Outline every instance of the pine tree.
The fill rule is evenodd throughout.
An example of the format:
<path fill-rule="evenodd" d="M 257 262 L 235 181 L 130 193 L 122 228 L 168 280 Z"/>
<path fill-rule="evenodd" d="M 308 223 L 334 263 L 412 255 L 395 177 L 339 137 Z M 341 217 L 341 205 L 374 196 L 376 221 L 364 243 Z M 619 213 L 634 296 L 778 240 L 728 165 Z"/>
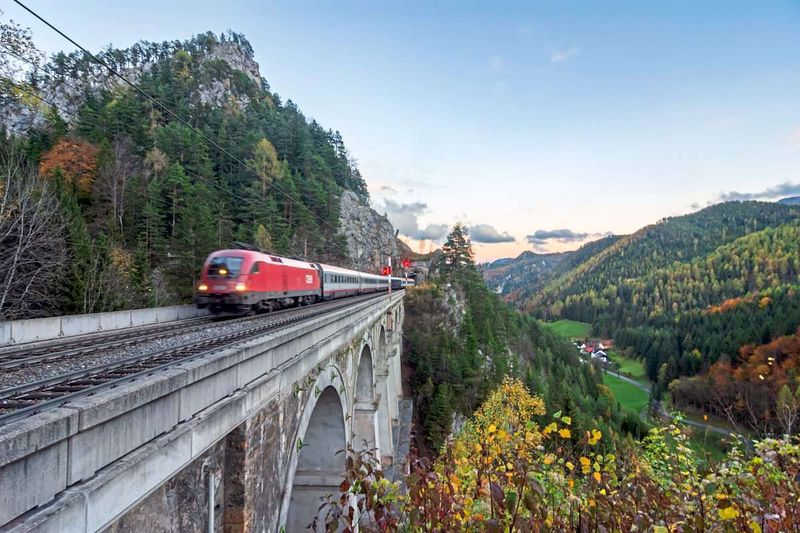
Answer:
<path fill-rule="evenodd" d="M 472 247 L 467 228 L 460 222 L 455 224 L 452 230 L 448 235 L 445 243 L 442 247 L 443 257 L 442 272 L 448 273 L 466 270 L 471 267 L 474 269 L 474 258 Z"/>

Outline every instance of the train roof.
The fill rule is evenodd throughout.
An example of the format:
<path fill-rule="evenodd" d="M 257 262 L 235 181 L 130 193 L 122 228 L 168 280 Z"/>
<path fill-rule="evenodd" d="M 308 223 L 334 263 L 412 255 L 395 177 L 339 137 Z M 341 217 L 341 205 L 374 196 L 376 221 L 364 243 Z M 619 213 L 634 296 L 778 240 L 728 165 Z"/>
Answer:
<path fill-rule="evenodd" d="M 299 268 L 317 270 L 316 266 L 312 263 L 259 252 L 245 249 L 226 249 L 212 252 L 208 257 L 249 257 L 255 260 L 273 264 L 281 264 L 295 268 Z"/>
<path fill-rule="evenodd" d="M 373 276 L 386 279 L 389 278 L 386 276 L 380 276 L 382 275 L 367 272 L 363 272 L 330 265 L 324 264 L 320 264 L 324 272 L 332 272 L 340 274 L 355 275 L 364 275 Z"/>

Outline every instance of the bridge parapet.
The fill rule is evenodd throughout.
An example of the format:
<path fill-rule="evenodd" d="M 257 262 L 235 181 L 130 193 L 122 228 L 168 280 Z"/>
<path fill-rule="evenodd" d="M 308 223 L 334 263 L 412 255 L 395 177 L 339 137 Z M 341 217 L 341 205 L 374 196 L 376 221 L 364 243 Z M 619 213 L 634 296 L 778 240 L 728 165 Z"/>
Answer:
<path fill-rule="evenodd" d="M 240 523 L 243 529 L 275 530 L 281 516 L 285 521 L 305 429 L 301 421 L 312 417 L 306 406 L 314 404 L 324 390 L 334 391 L 342 409 L 347 444 L 355 432 L 364 431 L 352 422 L 356 418 L 364 425 L 363 405 L 375 405 L 375 424 L 390 419 L 386 404 L 396 404 L 400 391 L 378 375 L 373 379 L 380 389 L 366 403 L 356 400 L 358 362 L 363 346 L 373 345 L 374 365 L 399 374 L 399 347 L 386 340 L 387 320 L 402 320 L 402 291 L 392 295 L 361 302 L 231 348 L 184 362 L 90 397 L 81 398 L 6 426 L 0 435 L 0 530 L 25 531 L 92 531 L 111 526 L 111 530 L 124 531 L 145 527 L 179 531 L 189 526 L 184 522 L 154 523 L 163 519 L 166 491 L 196 487 L 207 471 L 219 476 L 216 498 L 225 503 L 232 497 L 238 505 L 220 504 L 224 510 L 213 518 L 219 527 Z M 381 457 L 392 457 L 392 436 L 381 427 L 374 431 Z M 207 508 L 192 509 L 193 520 L 208 520 Z M 300 477 L 311 484 L 311 472 L 303 471 Z M 394 385 L 400 377 L 387 376 Z M 183 500 L 193 500 L 186 492 Z"/>
<path fill-rule="evenodd" d="M 5 321 L 0 322 L 0 348 L 20 344 L 53 340 L 67 337 L 159 324 L 209 315 L 208 309 L 198 309 L 192 305 L 180 305 L 176 306 L 159 307 L 77 315 L 71 315 L 47 318 Z"/>

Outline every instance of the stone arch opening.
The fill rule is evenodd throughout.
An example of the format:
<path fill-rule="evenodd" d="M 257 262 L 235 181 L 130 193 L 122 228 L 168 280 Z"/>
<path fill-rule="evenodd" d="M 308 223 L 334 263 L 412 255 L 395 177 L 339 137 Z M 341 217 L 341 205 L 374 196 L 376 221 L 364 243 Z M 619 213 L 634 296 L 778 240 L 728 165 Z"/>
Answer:
<path fill-rule="evenodd" d="M 342 404 L 337 390 L 332 386 L 328 386 L 321 393 L 314 406 L 302 443 L 293 480 L 286 523 L 286 532 L 304 531 L 312 521 L 325 495 L 336 493 L 344 476 L 345 466 L 345 455 L 339 452 L 346 448 L 346 432 L 342 412 Z"/>
<path fill-rule="evenodd" d="M 379 358 L 382 362 L 387 360 L 387 348 L 386 333 L 385 326 L 381 325 L 379 337 L 378 350 Z"/>
<path fill-rule="evenodd" d="M 364 345 L 358 363 L 356 384 L 355 391 L 355 402 L 370 402 L 374 400 L 374 387 L 373 364 L 372 352 L 369 345 Z"/>
<path fill-rule="evenodd" d="M 373 361 L 373 354 L 370 346 L 365 344 L 359 356 L 357 369 L 353 410 L 353 450 L 372 450 L 379 447 L 378 436 L 376 429 L 376 420 L 377 404 L 375 392 L 375 381 Z"/>

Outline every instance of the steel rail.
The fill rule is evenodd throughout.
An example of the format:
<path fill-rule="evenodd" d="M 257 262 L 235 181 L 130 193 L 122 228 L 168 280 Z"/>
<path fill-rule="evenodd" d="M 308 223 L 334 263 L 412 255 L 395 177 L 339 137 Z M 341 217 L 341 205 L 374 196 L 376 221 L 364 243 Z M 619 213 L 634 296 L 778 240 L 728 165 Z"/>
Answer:
<path fill-rule="evenodd" d="M 0 369 L 12 369 L 29 366 L 41 362 L 49 362 L 71 356 L 90 355 L 98 352 L 132 345 L 145 340 L 156 340 L 174 335 L 176 331 L 194 331 L 205 327 L 214 322 L 212 317 L 200 317 L 164 323 L 140 326 L 97 332 L 54 340 L 31 343 L 10 349 L 0 350 Z"/>
<path fill-rule="evenodd" d="M 57 407 L 77 398 L 92 395 L 168 368 L 206 356 L 217 350 L 230 347 L 265 334 L 275 332 L 300 322 L 369 300 L 376 299 L 386 294 L 382 293 L 340 300 L 253 317 L 246 317 L 255 321 L 256 325 L 219 336 L 182 344 L 147 354 L 142 354 L 110 363 L 7 389 L 0 391 L 0 426 L 40 412 L 46 409 Z"/>

